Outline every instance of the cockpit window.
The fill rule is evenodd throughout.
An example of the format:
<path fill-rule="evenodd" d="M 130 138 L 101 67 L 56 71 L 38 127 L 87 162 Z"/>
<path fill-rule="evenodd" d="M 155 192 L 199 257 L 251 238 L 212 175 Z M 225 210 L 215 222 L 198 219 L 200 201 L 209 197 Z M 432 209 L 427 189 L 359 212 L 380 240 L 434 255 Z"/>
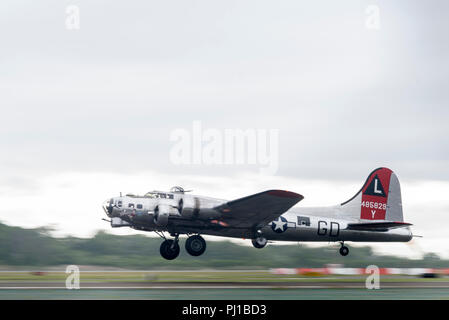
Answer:
<path fill-rule="evenodd" d="M 143 207 L 143 205 L 141 204 L 137 204 L 136 208 L 138 209 L 142 209 Z"/>
<path fill-rule="evenodd" d="M 145 197 L 152 198 L 157 198 L 157 193 L 149 192 L 145 194 Z"/>
<path fill-rule="evenodd" d="M 297 217 L 298 223 L 298 225 L 301 225 L 310 226 L 310 219 L 309 217 L 305 217 L 299 216 Z"/>
<path fill-rule="evenodd" d="M 169 193 L 155 192 L 147 192 L 145 195 L 145 197 L 150 198 L 157 198 L 170 199 L 174 199 L 174 195 Z"/>
<path fill-rule="evenodd" d="M 133 203 L 129 203 L 128 206 L 130 208 L 134 208 L 134 204 Z"/>
<path fill-rule="evenodd" d="M 122 202 L 120 199 L 117 204 L 119 206 L 117 207 L 122 207 Z"/>

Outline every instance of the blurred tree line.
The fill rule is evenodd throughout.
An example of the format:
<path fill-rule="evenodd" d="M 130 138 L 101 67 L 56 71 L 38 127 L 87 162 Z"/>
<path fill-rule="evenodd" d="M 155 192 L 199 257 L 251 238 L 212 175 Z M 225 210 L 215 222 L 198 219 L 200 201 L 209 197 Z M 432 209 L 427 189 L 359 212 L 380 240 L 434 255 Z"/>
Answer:
<path fill-rule="evenodd" d="M 99 231 L 93 238 L 83 239 L 73 237 L 59 238 L 51 237 L 49 228 L 27 229 L 9 226 L 0 223 L 0 265 L 7 266 L 46 266 L 75 264 L 80 265 L 92 265 L 139 269 L 164 268 L 172 269 L 180 268 L 253 268 L 292 267 L 321 267 L 327 264 L 343 264 L 348 267 L 363 267 L 372 264 L 382 267 L 449 267 L 449 260 L 444 260 L 434 253 L 429 253 L 421 259 L 408 259 L 400 257 L 376 255 L 369 246 L 354 248 L 347 257 L 341 257 L 338 252 L 338 244 L 327 247 L 313 248 L 303 245 L 269 245 L 263 249 L 256 249 L 251 246 L 241 246 L 228 241 L 208 241 L 206 253 L 199 257 L 191 257 L 183 249 L 185 238 L 181 238 L 180 242 L 181 250 L 180 256 L 174 261 L 166 261 L 159 254 L 161 239 L 147 237 L 142 235 L 118 236 Z"/>

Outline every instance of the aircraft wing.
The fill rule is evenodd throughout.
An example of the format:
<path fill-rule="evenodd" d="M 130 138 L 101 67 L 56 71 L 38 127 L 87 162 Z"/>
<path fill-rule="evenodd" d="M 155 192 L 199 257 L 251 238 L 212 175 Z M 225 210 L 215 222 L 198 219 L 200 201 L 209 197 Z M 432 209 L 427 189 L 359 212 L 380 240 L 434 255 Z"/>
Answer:
<path fill-rule="evenodd" d="M 244 228 L 250 228 L 265 225 L 274 220 L 285 212 L 297 203 L 303 199 L 302 195 L 293 192 L 280 190 L 270 190 L 259 193 L 235 200 L 230 201 L 214 208 L 222 213 L 222 217 L 221 220 L 231 227 Z"/>
<path fill-rule="evenodd" d="M 413 224 L 403 222 L 383 221 L 382 222 L 362 223 L 349 223 L 347 229 L 351 230 L 370 231 L 387 231 L 390 229 L 410 226 Z"/>

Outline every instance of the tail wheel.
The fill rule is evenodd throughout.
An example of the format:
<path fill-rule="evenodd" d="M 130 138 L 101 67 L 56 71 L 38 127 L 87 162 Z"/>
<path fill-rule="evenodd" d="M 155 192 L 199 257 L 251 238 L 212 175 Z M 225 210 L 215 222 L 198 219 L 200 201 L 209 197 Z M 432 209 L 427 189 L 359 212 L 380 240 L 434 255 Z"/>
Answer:
<path fill-rule="evenodd" d="M 179 256 L 180 250 L 179 244 L 173 240 L 166 240 L 164 241 L 163 241 L 160 247 L 160 253 L 162 257 L 168 260 L 172 260 Z"/>
<path fill-rule="evenodd" d="M 206 242 L 203 237 L 199 235 L 195 235 L 190 237 L 186 240 L 185 246 L 186 250 L 190 255 L 195 256 L 199 256 L 205 252 L 206 248 Z"/>
<path fill-rule="evenodd" d="M 254 247 L 260 249 L 265 247 L 267 243 L 268 242 L 266 238 L 262 237 L 258 237 L 254 239 L 252 239 L 252 243 Z"/>
<path fill-rule="evenodd" d="M 345 246 L 341 246 L 340 250 L 339 251 L 342 256 L 347 256 L 349 253 L 349 248 Z"/>

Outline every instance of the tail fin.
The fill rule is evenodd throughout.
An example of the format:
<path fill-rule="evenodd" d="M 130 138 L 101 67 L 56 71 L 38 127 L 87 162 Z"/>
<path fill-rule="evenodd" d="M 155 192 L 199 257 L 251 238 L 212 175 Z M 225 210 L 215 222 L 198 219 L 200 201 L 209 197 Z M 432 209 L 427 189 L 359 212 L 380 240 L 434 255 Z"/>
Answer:
<path fill-rule="evenodd" d="M 399 181 L 395 173 L 391 170 L 387 168 L 377 168 L 368 177 L 360 191 L 353 197 L 349 200 L 341 204 L 343 213 L 352 217 L 365 220 L 386 220 L 390 221 L 403 222 L 403 216 L 401 194 Z"/>

